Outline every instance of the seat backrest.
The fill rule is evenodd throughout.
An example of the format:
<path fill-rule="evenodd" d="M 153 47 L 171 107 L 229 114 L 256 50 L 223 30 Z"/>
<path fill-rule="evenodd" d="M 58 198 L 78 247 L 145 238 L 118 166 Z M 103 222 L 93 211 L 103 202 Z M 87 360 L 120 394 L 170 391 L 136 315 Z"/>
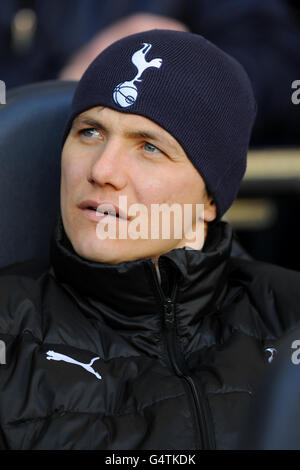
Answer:
<path fill-rule="evenodd" d="M 12 89 L 7 92 L 6 103 L 0 106 L 0 258 L 0 267 L 34 258 L 49 258 L 49 244 L 59 211 L 60 197 L 60 169 L 61 141 L 64 127 L 76 84 L 76 82 L 48 81 Z"/>

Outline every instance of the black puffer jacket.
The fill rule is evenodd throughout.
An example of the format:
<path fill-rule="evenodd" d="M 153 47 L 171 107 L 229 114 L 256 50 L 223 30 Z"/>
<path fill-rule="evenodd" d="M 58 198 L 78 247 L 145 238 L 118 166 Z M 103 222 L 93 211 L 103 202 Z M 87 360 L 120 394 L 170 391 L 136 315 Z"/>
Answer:
<path fill-rule="evenodd" d="M 7 344 L 6 365 L 0 365 L 0 440 L 5 449 L 198 449 L 206 448 L 231 449 L 236 447 L 248 407 L 262 373 L 268 365 L 270 354 L 266 349 L 276 347 L 277 339 L 300 319 L 300 274 L 281 268 L 247 260 L 230 258 L 232 231 L 228 224 L 221 222 L 209 231 L 203 252 L 178 248 L 159 258 L 162 282 L 160 287 L 153 261 L 144 259 L 112 265 L 89 262 L 76 255 L 59 224 L 52 247 L 52 267 L 36 279 L 9 273 L 0 277 L 0 338 Z"/>

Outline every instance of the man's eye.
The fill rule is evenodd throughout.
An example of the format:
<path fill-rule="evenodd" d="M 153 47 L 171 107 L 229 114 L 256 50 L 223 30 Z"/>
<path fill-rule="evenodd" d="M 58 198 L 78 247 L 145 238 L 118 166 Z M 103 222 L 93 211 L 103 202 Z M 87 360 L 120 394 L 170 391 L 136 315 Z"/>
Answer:
<path fill-rule="evenodd" d="M 89 128 L 85 129 L 81 129 L 79 133 L 85 137 L 98 137 L 100 134 L 98 130 L 94 128 Z"/>
<path fill-rule="evenodd" d="M 145 151 L 146 150 L 147 152 L 154 153 L 161 152 L 158 148 L 151 144 L 147 142 L 146 141 L 143 147 Z"/>

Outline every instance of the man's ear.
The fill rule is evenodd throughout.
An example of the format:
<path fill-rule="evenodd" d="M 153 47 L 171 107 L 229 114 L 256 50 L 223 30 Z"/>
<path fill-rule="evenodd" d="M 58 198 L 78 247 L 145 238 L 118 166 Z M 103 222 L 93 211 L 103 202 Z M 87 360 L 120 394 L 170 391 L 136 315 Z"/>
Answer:
<path fill-rule="evenodd" d="M 213 197 L 208 195 L 207 201 L 204 208 L 204 221 L 207 222 L 211 222 L 216 218 L 217 214 L 217 210 L 215 202 L 214 203 Z"/>

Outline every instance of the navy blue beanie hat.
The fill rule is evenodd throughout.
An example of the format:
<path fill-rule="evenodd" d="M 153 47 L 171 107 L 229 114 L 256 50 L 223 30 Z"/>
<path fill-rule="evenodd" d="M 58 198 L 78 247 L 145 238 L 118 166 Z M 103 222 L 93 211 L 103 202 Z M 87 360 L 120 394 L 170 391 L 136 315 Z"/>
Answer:
<path fill-rule="evenodd" d="M 201 36 L 192 33 L 169 30 L 151 30 L 126 37 L 112 44 L 97 56 L 87 69 L 79 82 L 75 92 L 70 113 L 64 133 L 63 143 L 68 135 L 73 119 L 84 110 L 100 105 L 105 106 L 120 112 L 140 115 L 148 118 L 161 126 L 176 139 L 204 180 L 208 191 L 214 199 L 217 209 L 217 218 L 220 219 L 236 198 L 240 183 L 246 169 L 247 152 L 251 132 L 256 112 L 256 105 L 251 85 L 247 74 L 238 62 Z"/>

